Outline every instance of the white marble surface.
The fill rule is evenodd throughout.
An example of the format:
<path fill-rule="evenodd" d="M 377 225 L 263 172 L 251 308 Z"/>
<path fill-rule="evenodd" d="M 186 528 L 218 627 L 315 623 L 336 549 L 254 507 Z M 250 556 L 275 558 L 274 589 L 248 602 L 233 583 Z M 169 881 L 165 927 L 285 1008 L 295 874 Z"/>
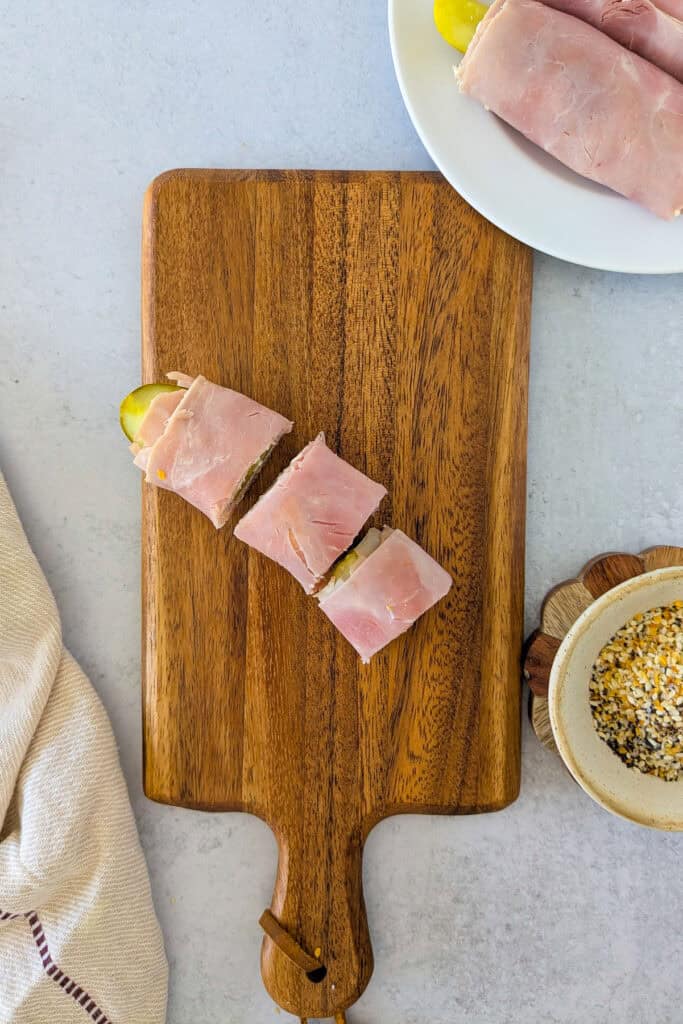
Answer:
<path fill-rule="evenodd" d="M 139 235 L 142 191 L 157 172 L 178 165 L 428 168 L 429 164 L 400 101 L 390 62 L 383 3 L 360 0 L 219 0 L 69 3 L 64 0 L 3 0 L 0 75 L 0 461 L 60 606 L 67 642 L 90 674 L 112 717 L 142 835 L 172 966 L 169 1024 L 270 1024 L 280 1019 L 260 984 L 258 915 L 270 897 L 276 845 L 264 825 L 243 815 L 206 815 L 152 805 L 141 796 L 139 686 L 139 484 L 117 430 L 117 400 L 137 381 L 139 357 Z M 350 1017 L 353 1023 L 578 1024 L 628 1019 L 632 1024 L 679 1024 L 683 1017 L 681 837 L 651 833 L 612 818 L 591 803 L 526 731 L 522 797 L 502 814 L 467 818 L 389 820 L 369 838 L 364 880 L 377 965 L 368 991 Z M 626 278 L 587 271 L 539 256 L 536 261 L 530 410 L 527 615 L 531 625 L 546 587 L 573 572 L 595 551 L 683 540 L 681 360 L 681 278 Z"/>

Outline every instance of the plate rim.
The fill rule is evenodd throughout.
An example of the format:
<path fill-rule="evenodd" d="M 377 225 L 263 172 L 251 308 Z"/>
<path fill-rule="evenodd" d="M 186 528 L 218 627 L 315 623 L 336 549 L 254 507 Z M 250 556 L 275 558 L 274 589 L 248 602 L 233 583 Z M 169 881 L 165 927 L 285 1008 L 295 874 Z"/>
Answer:
<path fill-rule="evenodd" d="M 462 198 L 480 214 L 501 230 L 538 252 L 574 265 L 593 270 L 626 274 L 656 276 L 683 274 L 683 251 L 679 267 L 644 265 L 615 265 L 604 260 L 596 262 L 595 258 L 561 252 L 555 247 L 531 238 L 525 231 L 510 227 L 502 217 L 490 214 L 482 208 L 482 204 L 474 199 L 467 188 L 456 182 L 437 157 L 432 142 L 423 129 L 420 118 L 416 111 L 404 74 L 396 30 L 397 12 L 402 0 L 387 0 L 387 15 L 389 38 L 393 67 L 403 102 L 415 130 L 429 157 L 449 183 Z"/>

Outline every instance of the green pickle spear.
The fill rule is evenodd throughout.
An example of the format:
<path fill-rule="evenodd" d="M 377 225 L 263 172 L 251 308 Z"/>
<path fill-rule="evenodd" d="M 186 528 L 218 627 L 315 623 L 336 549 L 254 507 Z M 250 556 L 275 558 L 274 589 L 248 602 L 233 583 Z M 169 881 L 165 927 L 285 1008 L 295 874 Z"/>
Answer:
<path fill-rule="evenodd" d="M 440 34 L 451 46 L 464 53 L 473 37 L 477 26 L 486 13 L 488 6 L 475 0 L 435 0 L 433 12 L 436 26 Z"/>
<path fill-rule="evenodd" d="M 353 548 L 337 562 L 332 571 L 330 578 L 333 582 L 346 581 L 351 575 L 355 563 L 359 561 L 359 556 Z"/>
<path fill-rule="evenodd" d="M 131 442 L 135 441 L 141 425 L 153 399 L 159 394 L 181 390 L 177 385 L 168 383 L 145 384 L 131 392 L 122 402 L 120 406 L 120 425 L 125 435 Z"/>

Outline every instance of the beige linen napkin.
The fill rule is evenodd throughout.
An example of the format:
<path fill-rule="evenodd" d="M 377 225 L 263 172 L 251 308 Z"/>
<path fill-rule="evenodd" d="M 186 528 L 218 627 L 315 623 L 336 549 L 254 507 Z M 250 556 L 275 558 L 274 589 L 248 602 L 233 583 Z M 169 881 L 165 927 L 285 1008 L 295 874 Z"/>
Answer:
<path fill-rule="evenodd" d="M 51 593 L 27 541 L 3 479 L 0 474 L 0 1024 L 157 1024 L 166 1018 L 167 968 L 161 934 L 153 909 L 147 873 L 112 732 L 105 711 L 86 677 L 63 647 L 58 613 Z"/>

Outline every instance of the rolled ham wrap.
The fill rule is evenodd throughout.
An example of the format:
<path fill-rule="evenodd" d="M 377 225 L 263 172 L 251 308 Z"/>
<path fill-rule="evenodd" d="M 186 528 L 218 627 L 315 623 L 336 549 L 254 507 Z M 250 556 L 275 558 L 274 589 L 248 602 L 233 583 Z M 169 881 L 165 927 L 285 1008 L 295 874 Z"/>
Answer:
<path fill-rule="evenodd" d="M 670 74 L 679 81 L 683 81 L 683 22 L 649 0 L 542 0 L 546 5 L 583 20 Z"/>
<path fill-rule="evenodd" d="M 296 456 L 271 487 L 239 522 L 233 532 L 236 537 L 287 569 L 309 594 L 313 593 L 324 575 L 353 542 L 367 520 L 375 511 L 387 492 L 385 487 L 367 476 L 331 451 L 325 443 L 325 436 L 321 433 Z"/>
<path fill-rule="evenodd" d="M 419 545 L 399 530 L 386 527 L 380 532 L 373 529 L 345 559 L 356 558 L 339 579 L 333 579 L 319 595 L 320 607 L 335 626 L 356 650 L 364 663 L 368 663 L 375 654 L 406 631 L 428 610 L 448 593 L 452 584 L 451 576 Z"/>
<path fill-rule="evenodd" d="M 205 514 L 217 529 L 225 524 L 274 447 L 293 428 L 291 421 L 244 395 L 206 380 L 202 375 L 192 378 L 182 374 L 169 374 L 184 390 L 160 394 L 153 399 L 131 447 L 135 463 L 144 473 L 148 483 L 176 493 Z"/>
<path fill-rule="evenodd" d="M 474 98 L 574 171 L 642 204 L 667 220 L 679 214 L 683 205 L 683 86 L 669 75 L 584 22 L 535 0 L 495 0 L 478 29 L 456 73 L 461 91 Z"/>

